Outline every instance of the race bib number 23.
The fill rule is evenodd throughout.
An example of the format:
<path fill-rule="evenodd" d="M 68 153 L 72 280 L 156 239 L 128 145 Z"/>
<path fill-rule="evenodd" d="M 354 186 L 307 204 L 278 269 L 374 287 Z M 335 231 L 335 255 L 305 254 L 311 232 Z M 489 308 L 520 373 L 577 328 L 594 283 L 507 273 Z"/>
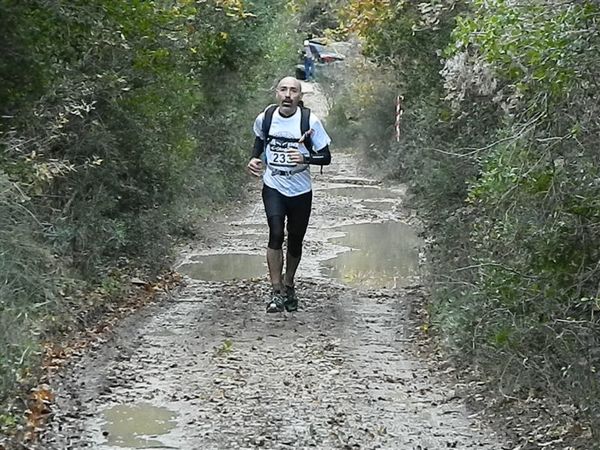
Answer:
<path fill-rule="evenodd" d="M 289 160 L 289 154 L 284 150 L 271 150 L 271 160 L 270 162 L 275 165 L 278 165 L 293 166 L 296 164 Z"/>

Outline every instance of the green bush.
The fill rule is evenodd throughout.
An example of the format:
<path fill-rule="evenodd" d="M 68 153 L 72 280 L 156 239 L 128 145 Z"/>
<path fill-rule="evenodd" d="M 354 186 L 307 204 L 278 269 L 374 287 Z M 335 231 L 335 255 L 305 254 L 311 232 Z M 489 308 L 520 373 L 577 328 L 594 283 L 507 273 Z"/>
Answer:
<path fill-rule="evenodd" d="M 95 311 L 101 311 L 125 289 L 123 272 L 144 271 L 149 278 L 169 265 L 174 241 L 183 233 L 202 232 L 198 223 L 220 204 L 240 195 L 245 177 L 243 169 L 253 141 L 251 127 L 256 114 L 273 99 L 269 88 L 275 79 L 293 70 L 298 37 L 294 33 L 295 18 L 284 2 L 260 0 L 249 4 L 227 0 L 159 2 L 67 1 L 26 0 L 22 2 L 0 1 L 0 36 L 8 50 L 0 62 L 0 224 L 0 268 L 2 272 L 0 326 L 0 411 L 8 405 L 11 389 L 34 380 L 40 344 L 52 332 L 66 332 L 86 324 Z"/>
<path fill-rule="evenodd" d="M 433 288 L 431 308 L 433 328 L 462 363 L 483 368 L 507 395 L 516 396 L 539 392 L 553 396 L 557 401 L 575 404 L 597 434 L 600 410 L 600 386 L 596 373 L 600 364 L 599 281 L 600 239 L 598 125 L 599 102 L 596 75 L 600 68 L 599 11 L 597 2 L 566 3 L 557 1 L 532 3 L 475 0 L 464 2 L 435 2 L 382 6 L 372 14 L 352 18 L 365 40 L 366 54 L 374 61 L 394 67 L 394 83 L 405 97 L 401 143 L 380 143 L 376 136 L 366 137 L 363 151 L 376 144 L 391 174 L 408 183 L 434 240 L 428 250 Z M 368 105 L 361 117 L 375 116 L 380 106 Z M 359 10 L 362 3 L 350 0 L 349 11 Z"/>
<path fill-rule="evenodd" d="M 28 378 L 27 367 L 39 357 L 39 349 L 37 340 L 42 328 L 40 322 L 55 307 L 60 286 L 60 275 L 54 256 L 39 243 L 42 236 L 42 225 L 29 209 L 31 205 L 29 199 L 14 183 L 10 182 L 4 173 L 0 171 L 0 342 L 0 404 L 7 400 L 7 392 L 18 382 L 24 382 Z"/>

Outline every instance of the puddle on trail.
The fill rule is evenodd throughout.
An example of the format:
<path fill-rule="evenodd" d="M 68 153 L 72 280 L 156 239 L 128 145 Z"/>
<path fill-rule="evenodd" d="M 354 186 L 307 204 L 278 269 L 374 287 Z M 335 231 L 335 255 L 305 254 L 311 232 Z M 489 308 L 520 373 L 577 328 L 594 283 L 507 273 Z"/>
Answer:
<path fill-rule="evenodd" d="M 332 239 L 332 242 L 353 248 L 332 259 L 323 262 L 324 272 L 328 275 L 350 285 L 374 288 L 387 288 L 407 286 L 411 283 L 411 278 L 418 275 L 418 252 L 422 242 L 413 230 L 407 225 L 396 222 L 387 222 L 383 223 L 350 225 L 338 228 L 346 235 L 344 237 Z"/>
<path fill-rule="evenodd" d="M 323 191 L 328 194 L 342 196 L 357 200 L 379 199 L 386 198 L 391 198 L 389 199 L 397 198 L 399 195 L 390 190 L 377 187 L 372 187 L 359 186 L 355 187 L 342 187 L 330 188 Z"/>
<path fill-rule="evenodd" d="M 174 429 L 176 414 L 166 408 L 156 407 L 145 402 L 133 405 L 119 405 L 104 411 L 102 419 L 106 422 L 102 430 L 107 440 L 105 444 L 119 447 L 144 449 L 149 448 L 164 448 L 164 444 L 157 439 L 161 435 L 165 435 Z"/>
<path fill-rule="evenodd" d="M 386 211 L 393 211 L 396 204 L 392 201 L 387 201 L 383 200 L 379 201 L 375 200 L 367 200 L 362 203 L 366 208 L 373 210 Z"/>
<path fill-rule="evenodd" d="M 264 256 L 260 256 L 244 254 L 221 254 L 219 255 L 208 255 L 195 257 L 193 263 L 184 264 L 179 267 L 178 271 L 185 274 L 194 279 L 206 281 L 226 281 L 236 279 L 241 279 L 261 277 L 266 273 L 266 264 Z"/>

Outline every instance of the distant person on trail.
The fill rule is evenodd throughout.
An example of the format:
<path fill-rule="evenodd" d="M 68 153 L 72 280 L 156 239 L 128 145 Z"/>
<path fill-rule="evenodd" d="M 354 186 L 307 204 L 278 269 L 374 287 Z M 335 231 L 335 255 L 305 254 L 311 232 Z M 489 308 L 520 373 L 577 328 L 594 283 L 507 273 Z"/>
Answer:
<path fill-rule="evenodd" d="M 268 269 L 273 291 L 267 302 L 267 312 L 272 313 L 298 310 L 298 300 L 295 293 L 294 277 L 301 258 L 303 239 L 308 225 L 312 203 L 312 186 L 309 165 L 329 165 L 331 160 L 329 145 L 331 141 L 320 120 L 302 105 L 302 89 L 300 81 L 293 77 L 285 77 L 278 82 L 276 89 L 277 105 L 271 105 L 256 117 L 253 128 L 256 137 L 251 159 L 247 165 L 248 172 L 263 179 L 262 197 L 269 227 L 269 236 L 267 252 Z M 282 246 L 284 239 L 284 226 L 286 217 L 288 237 L 285 264 L 285 274 L 282 274 L 284 263 Z"/>
<path fill-rule="evenodd" d="M 309 40 L 305 40 L 303 44 L 304 48 L 303 52 L 304 54 L 304 62 L 305 80 L 309 81 L 314 80 L 315 74 L 315 66 L 314 62 L 315 56 L 311 48 Z"/>

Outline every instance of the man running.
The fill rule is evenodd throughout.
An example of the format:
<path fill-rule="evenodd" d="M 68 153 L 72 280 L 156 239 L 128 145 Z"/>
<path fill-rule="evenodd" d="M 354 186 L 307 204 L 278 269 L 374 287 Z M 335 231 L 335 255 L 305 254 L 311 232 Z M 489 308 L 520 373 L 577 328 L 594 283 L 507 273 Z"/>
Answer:
<path fill-rule="evenodd" d="M 294 277 L 301 258 L 303 240 L 308 224 L 311 211 L 312 197 L 312 186 L 309 165 L 329 165 L 331 160 L 329 148 L 330 139 L 320 120 L 301 105 L 302 96 L 301 83 L 294 77 L 286 77 L 280 80 L 276 88 L 277 106 L 269 107 L 256 118 L 253 129 L 256 137 L 252 156 L 247 166 L 250 173 L 263 179 L 262 197 L 269 227 L 269 238 L 267 252 L 268 269 L 273 291 L 267 303 L 267 312 L 271 313 L 297 310 L 298 300 L 295 294 Z M 283 274 L 284 259 L 282 247 L 284 239 L 284 226 L 286 218 L 288 236 L 285 263 L 285 274 Z M 266 164 L 265 170 L 263 175 L 263 158 Z"/>

